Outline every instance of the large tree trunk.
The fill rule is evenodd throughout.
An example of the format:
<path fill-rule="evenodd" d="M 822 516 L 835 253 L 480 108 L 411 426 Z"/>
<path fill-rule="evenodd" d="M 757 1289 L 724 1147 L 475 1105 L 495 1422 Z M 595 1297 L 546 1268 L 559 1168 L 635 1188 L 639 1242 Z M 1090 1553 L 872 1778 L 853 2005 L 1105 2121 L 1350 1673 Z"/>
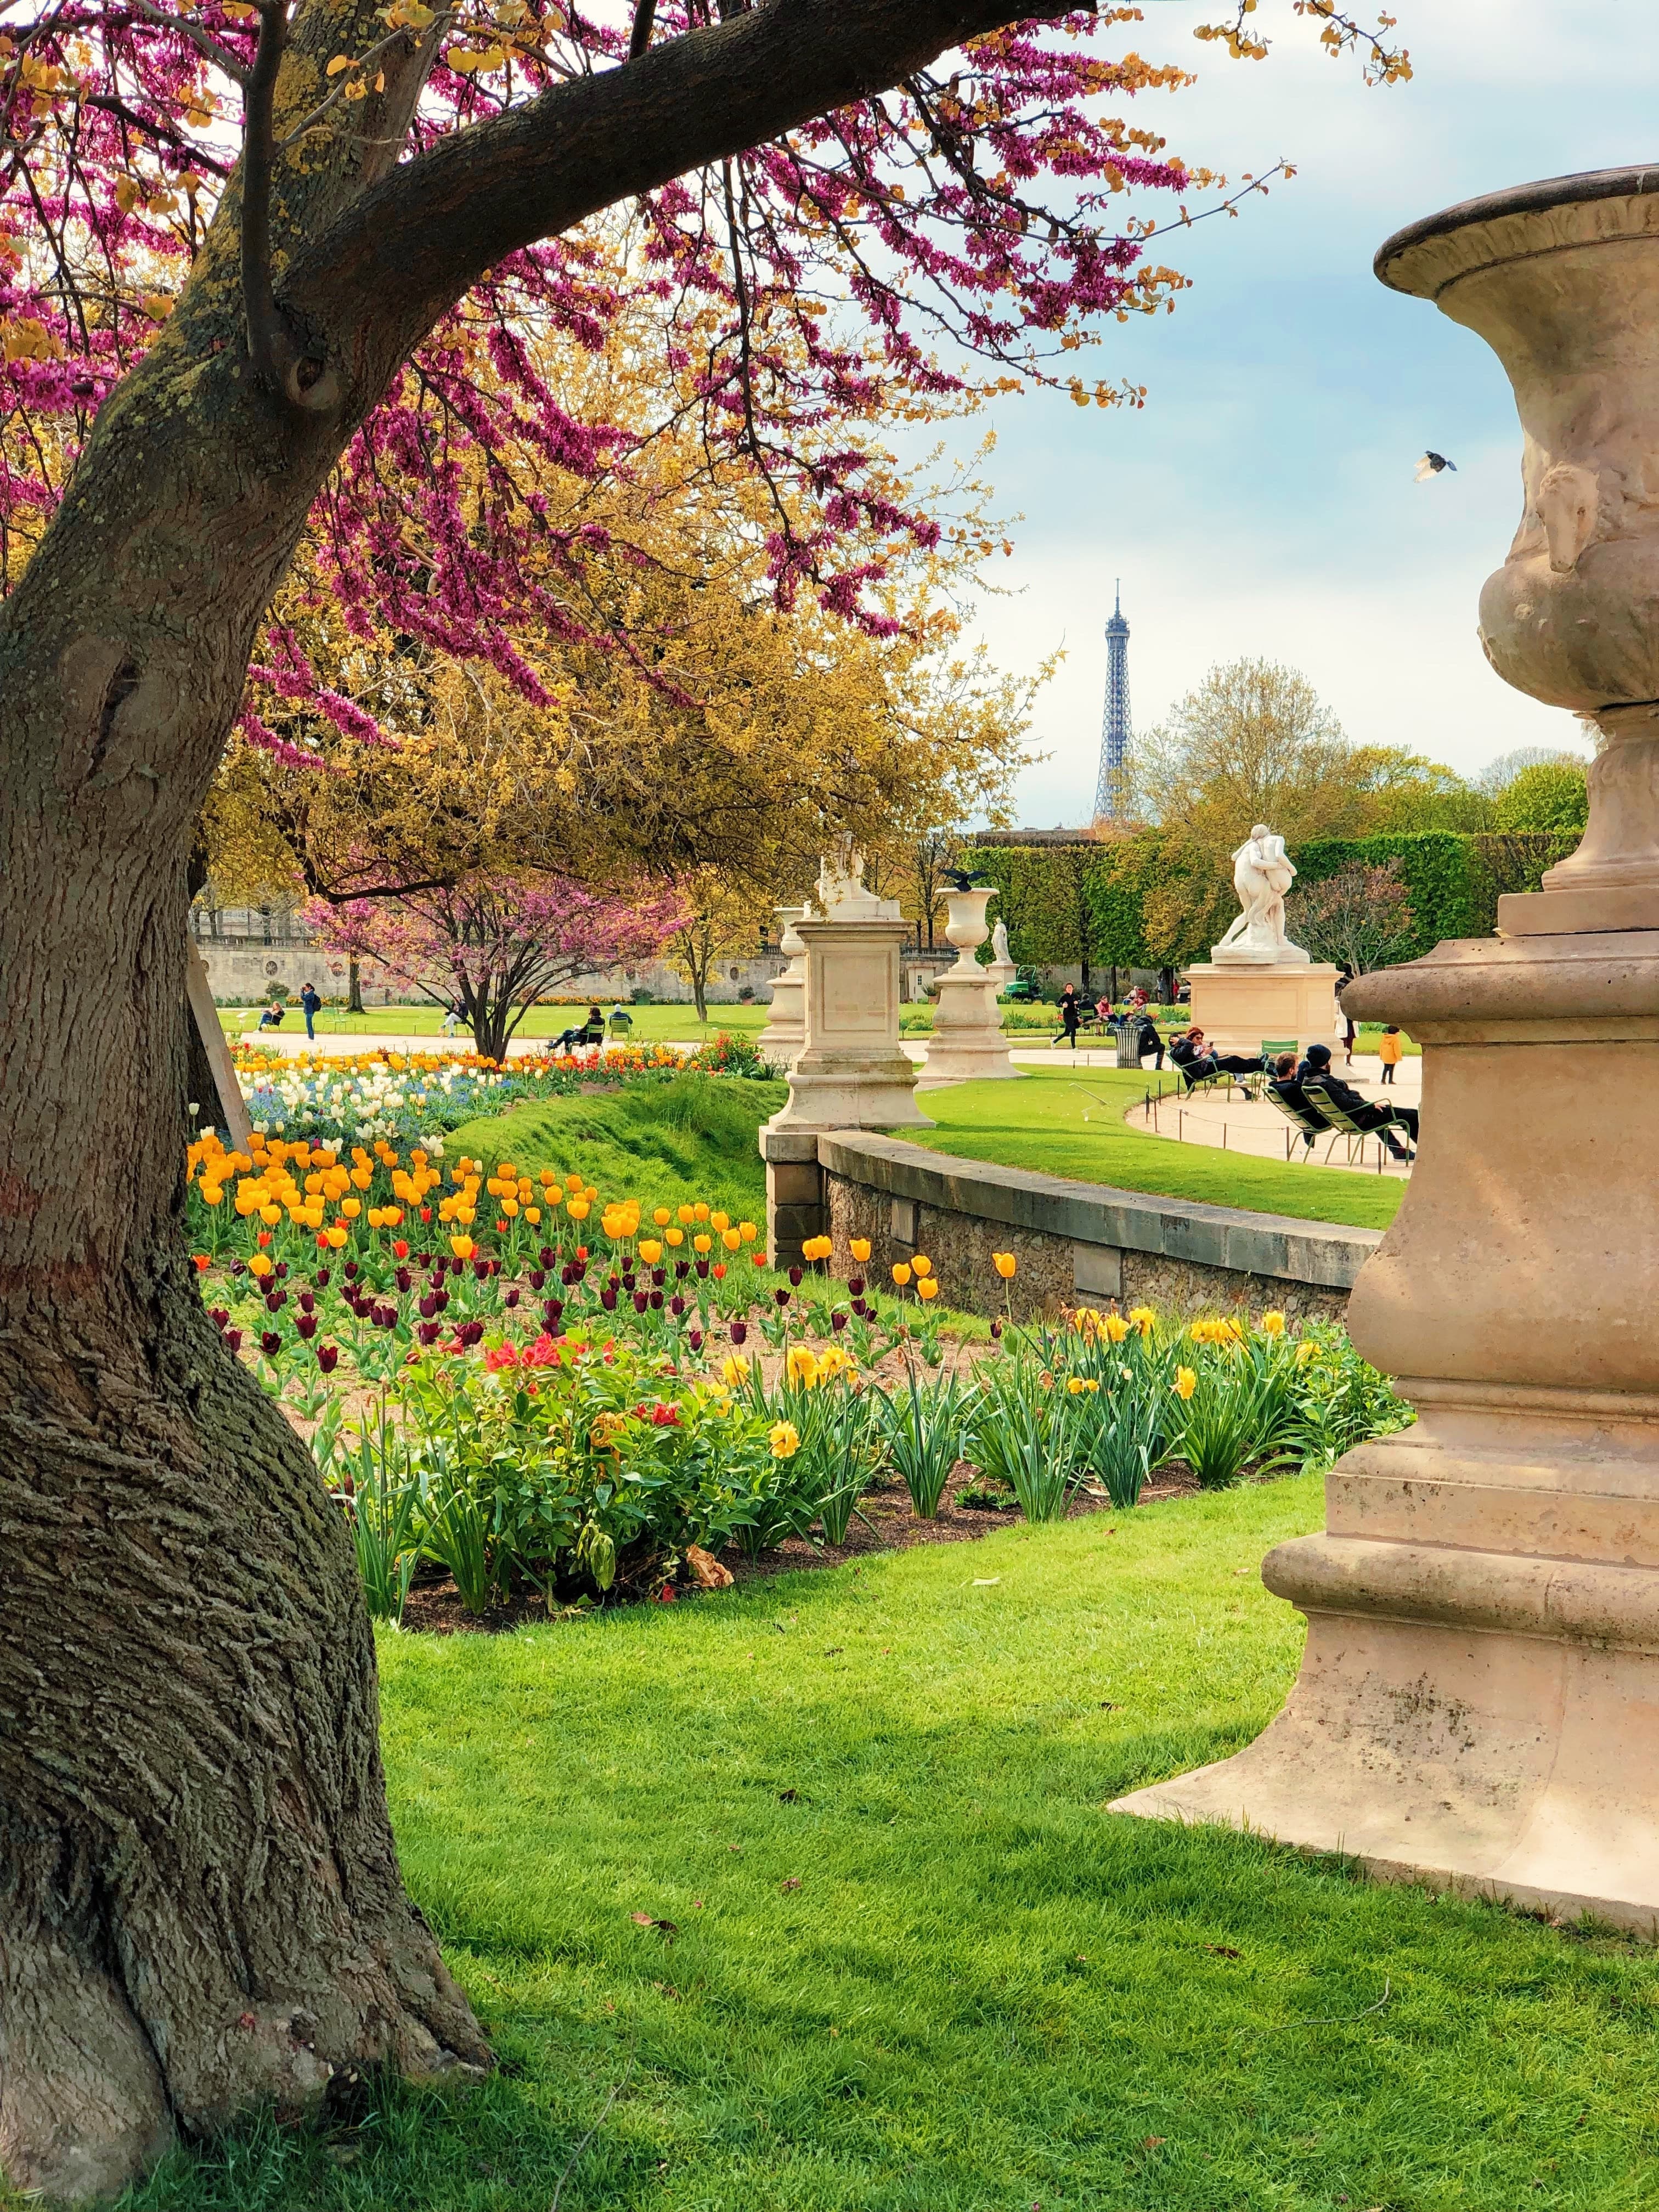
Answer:
<path fill-rule="evenodd" d="M 311 497 L 305 467 L 276 470 L 270 405 L 223 369 L 167 359 L 170 330 L 138 375 L 108 403 L 69 499 L 103 526 L 54 532 L 0 614 L 0 967 L 9 1000 L 0 1073 L 0 2166 L 9 2181 L 71 2199 L 118 2187 L 176 2130 L 210 2132 L 252 2101 L 302 2106 L 338 2070 L 383 2061 L 418 2072 L 489 2059 L 478 2027 L 402 1887 L 384 1798 L 373 1644 L 345 1527 L 303 1444 L 222 1346 L 203 1310 L 181 1236 L 187 857 L 204 793 L 238 698 L 252 632 Z M 180 374 L 214 383 L 204 415 L 175 404 Z M 149 419 L 124 453 L 111 435 L 124 409 Z"/>

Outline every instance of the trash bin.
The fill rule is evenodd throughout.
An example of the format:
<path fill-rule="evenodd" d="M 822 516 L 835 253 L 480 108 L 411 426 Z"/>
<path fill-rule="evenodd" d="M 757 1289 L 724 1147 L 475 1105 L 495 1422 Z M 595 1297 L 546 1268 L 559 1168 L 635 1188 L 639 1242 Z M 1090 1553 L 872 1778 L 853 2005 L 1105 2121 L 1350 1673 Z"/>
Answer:
<path fill-rule="evenodd" d="M 1119 1069 L 1139 1069 L 1141 1060 L 1139 1030 L 1138 1025 L 1126 1024 L 1117 1030 L 1115 1039 L 1116 1065 Z"/>

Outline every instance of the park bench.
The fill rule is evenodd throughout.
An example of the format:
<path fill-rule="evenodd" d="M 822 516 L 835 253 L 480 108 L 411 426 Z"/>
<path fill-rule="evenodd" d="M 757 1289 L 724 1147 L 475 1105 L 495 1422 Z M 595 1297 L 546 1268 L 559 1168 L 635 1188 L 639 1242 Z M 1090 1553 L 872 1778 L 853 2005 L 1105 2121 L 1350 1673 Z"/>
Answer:
<path fill-rule="evenodd" d="M 1318 1080 L 1311 1078 L 1302 1085 L 1304 1095 L 1333 1129 L 1349 1139 L 1349 1158 L 1352 1159 L 1356 1145 L 1363 1163 L 1364 1143 L 1369 1138 L 1376 1137 L 1379 1149 L 1379 1164 L 1387 1150 L 1381 1139 L 1383 1128 L 1398 1127 L 1407 1131 L 1409 1143 L 1409 1127 L 1392 1108 L 1385 1109 L 1385 1119 L 1368 1128 L 1361 1127 L 1346 1109 L 1338 1105 Z"/>

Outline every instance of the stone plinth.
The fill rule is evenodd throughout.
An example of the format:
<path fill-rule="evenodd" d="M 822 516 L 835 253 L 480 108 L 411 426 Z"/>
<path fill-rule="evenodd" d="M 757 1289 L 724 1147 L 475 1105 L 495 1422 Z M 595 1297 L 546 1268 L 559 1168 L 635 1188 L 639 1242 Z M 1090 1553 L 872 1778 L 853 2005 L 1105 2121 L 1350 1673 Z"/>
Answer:
<path fill-rule="evenodd" d="M 970 1079 L 1014 1078 L 1019 1074 L 1001 1031 L 996 982 L 989 969 L 980 965 L 973 956 L 987 937 L 986 907 L 994 892 L 988 890 L 948 893 L 946 937 L 959 952 L 956 964 L 938 977 L 934 1028 L 917 1088 L 921 1091 Z"/>
<path fill-rule="evenodd" d="M 1339 1024 L 1335 988 L 1339 970 L 1330 964 L 1311 963 L 1304 958 L 1277 963 L 1234 962 L 1195 964 L 1188 970 L 1191 1024 L 1202 1029 L 1209 1043 L 1219 1053 L 1254 1055 L 1261 1051 L 1263 1042 L 1295 1039 L 1298 1053 L 1315 1042 L 1331 1046 Z"/>
<path fill-rule="evenodd" d="M 797 906 L 777 906 L 774 910 L 781 922 L 780 948 L 789 963 L 774 981 L 768 1022 L 757 1038 L 757 1050 L 770 1067 L 787 1073 L 805 1044 L 804 1007 L 805 986 L 805 944 L 796 933 L 796 925 L 812 912 L 809 903 Z"/>
<path fill-rule="evenodd" d="M 796 924 L 805 950 L 805 1043 L 789 1074 L 790 1097 L 768 1129 L 883 1128 L 933 1125 L 915 1105 L 916 1070 L 900 1047 L 900 951 L 908 929 L 900 920 L 817 920 Z"/>
<path fill-rule="evenodd" d="M 1659 932 L 1451 942 L 1422 961 L 1350 985 L 1353 1011 L 1400 1023 L 1424 1044 L 1423 1141 L 1401 1216 L 1354 1288 L 1348 1319 L 1356 1344 L 1419 1410 L 1415 1426 L 1350 1452 L 1328 1478 L 1326 1533 L 1280 1546 L 1263 1565 L 1267 1585 L 1309 1616 L 1308 1652 L 1285 1712 L 1236 1758 L 1122 1799 L 1115 1809 L 1247 1825 L 1285 1841 L 1355 1854 L 1375 1869 L 1659 1932 Z"/>

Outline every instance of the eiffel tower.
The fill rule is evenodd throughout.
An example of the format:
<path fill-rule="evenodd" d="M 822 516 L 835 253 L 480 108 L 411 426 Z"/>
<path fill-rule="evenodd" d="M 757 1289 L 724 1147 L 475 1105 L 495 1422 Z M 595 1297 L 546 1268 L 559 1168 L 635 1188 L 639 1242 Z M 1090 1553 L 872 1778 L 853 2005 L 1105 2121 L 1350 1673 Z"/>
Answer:
<path fill-rule="evenodd" d="M 1132 733 L 1127 659 L 1129 625 L 1121 612 L 1121 581 L 1115 588 L 1114 613 L 1104 626 L 1109 657 L 1101 749 L 1094 812 L 1095 821 L 1115 818 L 1126 805 L 1125 775 Z"/>

